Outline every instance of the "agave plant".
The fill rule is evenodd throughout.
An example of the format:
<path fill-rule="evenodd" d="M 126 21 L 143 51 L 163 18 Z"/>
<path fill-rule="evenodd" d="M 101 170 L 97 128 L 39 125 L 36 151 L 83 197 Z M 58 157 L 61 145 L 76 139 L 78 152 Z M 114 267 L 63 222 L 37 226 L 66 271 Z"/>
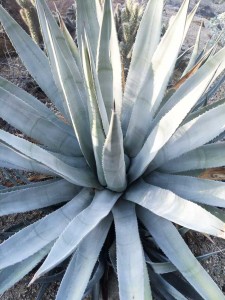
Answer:
<path fill-rule="evenodd" d="M 47 175 L 53 178 L 44 181 L 0 190 L 0 216 L 52 207 L 53 212 L 16 233 L 0 245 L 0 294 L 5 291 L 29 272 L 45 258 L 33 277 L 32 283 L 70 257 L 69 263 L 55 299 L 82 299 L 88 286 L 95 281 L 99 257 L 103 251 L 108 253 L 118 277 L 120 299 L 158 299 L 225 299 L 222 292 L 194 256 L 182 237 L 187 228 L 225 239 L 224 213 L 220 208 L 225 206 L 224 183 L 201 179 L 195 176 L 201 170 L 224 165 L 225 143 L 207 143 L 225 131 L 225 100 L 203 108 L 195 109 L 204 93 L 225 68 L 225 48 L 212 55 L 199 67 L 195 67 L 172 92 L 165 94 L 183 41 L 194 13 L 187 14 L 189 1 L 185 0 L 161 40 L 160 37 L 163 6 L 163 0 L 150 0 L 146 8 L 137 35 L 124 92 L 122 86 L 122 71 L 118 41 L 115 27 L 111 0 L 105 0 L 103 10 L 97 1 L 77 0 L 77 49 L 62 20 L 59 28 L 44 0 L 35 0 L 47 55 L 0 6 L 0 20 L 26 67 L 57 109 L 51 110 L 31 95 L 0 77 L 0 116 L 31 138 L 34 142 L 0 130 L 1 167 L 31 171 Z M 183 277 L 176 277 L 172 272 L 178 270 Z"/>

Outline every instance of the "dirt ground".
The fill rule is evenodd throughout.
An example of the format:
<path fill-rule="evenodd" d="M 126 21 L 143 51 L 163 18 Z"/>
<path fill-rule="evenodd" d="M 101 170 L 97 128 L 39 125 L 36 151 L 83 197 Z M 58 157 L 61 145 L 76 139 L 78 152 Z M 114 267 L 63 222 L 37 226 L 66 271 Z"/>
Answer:
<path fill-rule="evenodd" d="M 205 44 L 211 37 L 208 28 L 209 17 L 213 14 L 217 14 L 225 11 L 225 4 L 216 4 L 212 1 L 202 0 L 200 8 L 189 31 L 189 32 L 184 44 L 183 49 L 186 49 L 194 43 L 198 29 L 202 20 L 203 20 L 204 24 L 201 37 L 201 48 L 203 48 Z M 33 88 L 29 86 L 30 80 L 26 70 L 22 67 L 18 58 L 8 56 L 0 59 L 0 75 L 9 79 L 29 90 L 29 89 Z M 196 256 L 220 250 L 225 250 L 225 241 L 220 239 L 208 237 L 198 233 L 191 232 L 186 235 L 186 240 L 191 249 Z M 20 282 L 0 297 L 0 300 L 32 300 L 36 299 L 40 284 L 35 284 L 28 288 L 26 287 L 31 278 L 31 275 L 27 276 Z M 225 270 L 225 255 L 223 251 L 202 262 L 202 264 L 215 281 L 220 287 L 225 295 L 225 282 L 224 278 Z M 42 210 L 20 215 L 14 215 L 6 217 L 0 219 L 0 233 L 9 227 L 13 224 L 18 224 L 22 222 L 32 222 L 36 219 L 42 216 L 44 213 Z M 164 10 L 164 18 L 163 20 L 166 24 L 170 18 L 178 9 L 181 0 L 168 0 Z M 57 288 L 57 283 L 49 286 L 48 290 L 43 299 L 46 300 L 51 300 L 55 299 Z M 115 277 L 112 281 L 111 288 L 114 292 L 111 300 L 114 300 L 118 299 Z M 214 100 L 219 99 L 224 96 L 225 87 L 223 85 L 215 96 Z M 197 1 L 193 0 L 191 3 L 191 8 Z M 223 172 L 220 178 L 225 179 Z M 57 0 L 52 0 L 52 2 L 60 2 Z M 25 79 L 21 80 L 21 75 Z M 63 5 L 62 7 L 63 11 L 65 8 Z"/>

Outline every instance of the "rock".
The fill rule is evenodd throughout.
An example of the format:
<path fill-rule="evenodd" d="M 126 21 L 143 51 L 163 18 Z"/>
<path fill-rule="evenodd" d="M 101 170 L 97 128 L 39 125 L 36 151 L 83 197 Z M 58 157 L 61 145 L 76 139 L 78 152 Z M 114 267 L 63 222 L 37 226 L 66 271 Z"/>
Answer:
<path fill-rule="evenodd" d="M 225 1 L 225 0 L 212 0 L 213 3 L 218 4 L 223 4 Z"/>
<path fill-rule="evenodd" d="M 200 6 L 200 7 L 198 11 L 198 15 L 199 15 L 206 18 L 212 18 L 216 16 L 216 15 L 213 10 L 211 6 L 207 5 L 205 6 Z"/>

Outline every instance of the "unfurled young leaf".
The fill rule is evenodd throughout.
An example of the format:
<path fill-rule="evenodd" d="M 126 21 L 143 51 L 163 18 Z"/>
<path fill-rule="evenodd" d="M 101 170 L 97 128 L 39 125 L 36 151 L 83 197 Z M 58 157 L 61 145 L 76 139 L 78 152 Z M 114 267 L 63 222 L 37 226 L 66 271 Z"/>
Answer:
<path fill-rule="evenodd" d="M 123 146 L 123 137 L 122 133 L 121 124 L 119 120 L 118 114 L 112 111 L 112 115 L 108 134 L 106 138 L 103 150 L 102 158 L 103 170 L 107 185 L 111 190 L 119 192 L 123 191 L 126 187 L 127 183 L 126 178 L 126 168 L 124 151 Z"/>

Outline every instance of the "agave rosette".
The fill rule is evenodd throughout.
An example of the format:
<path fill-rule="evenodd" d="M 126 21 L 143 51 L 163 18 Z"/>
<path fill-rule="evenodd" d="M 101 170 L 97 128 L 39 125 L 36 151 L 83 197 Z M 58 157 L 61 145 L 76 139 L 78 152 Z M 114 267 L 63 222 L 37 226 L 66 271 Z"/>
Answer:
<path fill-rule="evenodd" d="M 191 252 L 182 237 L 183 227 L 225 239 L 224 215 L 219 208 L 225 207 L 224 183 L 197 178 L 196 174 L 201 170 L 224 165 L 224 143 L 208 143 L 225 131 L 225 100 L 206 107 L 195 109 L 202 100 L 211 83 L 221 74 L 225 67 L 225 47 L 213 55 L 209 50 L 196 66 L 196 45 L 183 81 L 165 95 L 183 41 L 196 9 L 187 15 L 189 1 L 185 0 L 162 39 L 160 38 L 163 0 L 150 0 L 147 5 L 135 41 L 131 63 L 125 87 L 122 86 L 121 61 L 111 2 L 106 0 L 102 11 L 98 1 L 77 0 L 77 48 L 61 20 L 60 29 L 44 0 L 37 0 L 36 4 L 46 51 L 46 55 L 0 6 L 0 20 L 27 69 L 61 114 L 62 119 L 31 95 L 0 77 L 0 116 L 33 139 L 34 143 L 0 130 L 0 166 L 50 175 L 53 179 L 27 185 L 0 190 L 0 216 L 54 206 L 54 211 L 38 221 L 19 231 L 0 245 L 0 294 L 24 276 L 46 257 L 36 273 L 33 281 L 57 266 L 67 258 L 71 258 L 60 286 L 56 299 L 82 299 L 90 280 L 94 278 L 98 259 L 111 228 L 115 228 L 115 242 L 107 243 L 110 256 L 118 275 L 120 299 L 152 299 L 152 295 L 157 295 L 157 299 L 224 299 L 224 295 Z M 177 287 L 173 275 L 173 270 L 179 270 L 184 279 L 182 289 Z M 146 229 L 151 235 L 146 238 Z"/>

